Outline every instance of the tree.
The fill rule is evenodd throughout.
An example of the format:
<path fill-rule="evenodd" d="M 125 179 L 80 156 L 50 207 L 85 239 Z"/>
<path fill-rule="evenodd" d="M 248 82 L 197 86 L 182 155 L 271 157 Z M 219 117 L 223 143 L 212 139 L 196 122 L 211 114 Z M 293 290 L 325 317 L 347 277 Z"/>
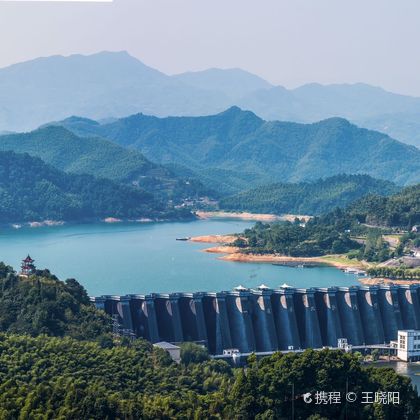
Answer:
<path fill-rule="evenodd" d="M 208 351 L 205 347 L 191 342 L 186 342 L 181 344 L 181 359 L 182 363 L 187 365 L 191 363 L 200 363 L 205 361 L 209 359 Z"/>
<path fill-rule="evenodd" d="M 375 349 L 371 352 L 372 360 L 375 361 L 379 360 L 380 353 L 378 349 Z"/>

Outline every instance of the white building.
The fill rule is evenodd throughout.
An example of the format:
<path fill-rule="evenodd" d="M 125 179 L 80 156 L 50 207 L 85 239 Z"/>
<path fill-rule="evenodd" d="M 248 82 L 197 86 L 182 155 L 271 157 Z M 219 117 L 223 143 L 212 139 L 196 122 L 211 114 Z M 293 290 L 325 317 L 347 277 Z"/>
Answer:
<path fill-rule="evenodd" d="M 420 330 L 398 330 L 398 340 L 397 355 L 399 359 L 410 362 L 413 361 L 420 361 Z"/>
<path fill-rule="evenodd" d="M 181 349 L 180 347 L 170 343 L 166 342 L 162 341 L 164 342 L 160 342 L 153 344 L 154 346 L 162 349 L 168 352 L 173 361 L 177 362 L 175 363 L 180 363 L 181 359 Z"/>

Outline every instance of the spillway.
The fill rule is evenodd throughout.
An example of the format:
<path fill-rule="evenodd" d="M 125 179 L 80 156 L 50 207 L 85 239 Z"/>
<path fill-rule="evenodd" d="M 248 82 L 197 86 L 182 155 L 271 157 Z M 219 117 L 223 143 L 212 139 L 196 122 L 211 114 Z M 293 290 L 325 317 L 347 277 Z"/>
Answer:
<path fill-rule="evenodd" d="M 401 286 L 389 285 L 366 287 L 342 287 L 297 289 L 291 288 L 269 289 L 247 289 L 213 293 L 205 292 L 92 297 L 94 304 L 115 319 L 120 329 L 155 343 L 161 341 L 176 342 L 193 341 L 205 344 L 212 355 L 221 355 L 223 350 L 235 348 L 243 353 L 256 352 L 269 352 L 279 350 L 295 350 L 309 348 L 336 347 L 338 338 L 346 338 L 349 344 L 358 346 L 382 344 L 397 339 L 397 330 L 402 329 L 420 329 L 420 285 Z"/>

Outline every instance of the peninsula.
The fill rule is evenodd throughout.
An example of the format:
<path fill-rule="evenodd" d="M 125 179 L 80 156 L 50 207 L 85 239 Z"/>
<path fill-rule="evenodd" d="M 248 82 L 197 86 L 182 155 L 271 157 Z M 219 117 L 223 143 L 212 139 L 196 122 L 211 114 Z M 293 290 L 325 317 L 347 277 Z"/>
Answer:
<path fill-rule="evenodd" d="M 214 244 L 214 246 L 202 250 L 203 252 L 219 254 L 224 254 L 218 258 L 223 261 L 253 263 L 266 263 L 292 265 L 327 265 L 342 269 L 350 267 L 362 270 L 368 269 L 370 265 L 367 262 L 350 259 L 344 255 L 340 254 L 334 254 L 315 257 L 296 257 L 277 254 L 273 253 L 263 254 L 256 254 L 247 252 L 243 252 L 242 248 L 233 245 L 234 241 L 242 238 L 238 235 L 208 235 L 204 236 L 193 237 L 189 240 L 194 242 Z"/>

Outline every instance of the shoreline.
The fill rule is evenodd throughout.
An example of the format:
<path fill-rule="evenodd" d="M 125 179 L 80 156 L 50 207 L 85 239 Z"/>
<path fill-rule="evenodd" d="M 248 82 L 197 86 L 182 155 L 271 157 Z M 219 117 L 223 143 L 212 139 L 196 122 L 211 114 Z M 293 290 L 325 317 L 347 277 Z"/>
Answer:
<path fill-rule="evenodd" d="M 307 215 L 302 215 L 286 214 L 280 215 L 261 213 L 239 212 L 230 212 L 220 210 L 222 211 L 195 211 L 196 216 L 200 219 L 207 219 L 214 218 L 235 219 L 247 221 L 260 221 L 264 222 L 287 221 L 294 221 L 296 218 L 303 219 L 305 222 L 312 217 Z"/>
<path fill-rule="evenodd" d="M 380 277 L 382 278 L 363 278 L 359 280 L 363 285 L 370 286 L 378 285 L 382 284 L 387 285 L 413 285 L 420 284 L 420 280 L 410 280 L 394 279 L 386 278 Z"/>
<path fill-rule="evenodd" d="M 367 266 L 364 262 L 346 259 L 341 255 L 329 255 L 318 257 L 295 257 L 272 254 L 250 254 L 242 253 L 238 247 L 232 246 L 232 242 L 239 236 L 231 235 L 208 235 L 204 236 L 193 237 L 189 240 L 193 242 L 215 244 L 219 245 L 204 249 L 201 252 L 220 254 L 225 254 L 217 258 L 221 260 L 233 262 L 256 263 L 282 263 L 307 264 L 322 266 L 331 266 L 340 269 L 344 269 L 350 267 L 362 270 L 366 270 Z"/>
<path fill-rule="evenodd" d="M 221 244 L 230 244 L 238 238 L 239 236 L 232 234 L 226 234 L 224 235 L 207 235 L 192 237 L 189 240 L 192 242 L 202 243 Z"/>
<path fill-rule="evenodd" d="M 54 227 L 67 225 L 72 226 L 90 224 L 103 224 L 108 225 L 112 224 L 129 223 L 134 224 L 157 223 L 184 222 L 189 222 L 197 220 L 197 218 L 165 219 L 142 218 L 136 219 L 122 219 L 111 217 L 96 219 L 87 219 L 75 221 L 59 221 L 51 220 L 35 221 L 15 223 L 4 223 L 0 224 L 0 227 L 4 228 L 17 230 L 27 228 L 31 229 L 45 227 Z"/>
<path fill-rule="evenodd" d="M 216 249 L 212 248 L 205 250 L 205 252 L 223 253 L 228 254 L 218 258 L 221 260 L 235 262 L 258 263 L 270 263 L 275 264 L 275 263 L 287 265 L 287 263 L 292 263 L 295 265 L 306 264 L 314 266 L 330 266 L 339 269 L 344 269 L 350 267 L 362 270 L 366 268 L 362 263 L 354 264 L 352 261 L 346 262 L 327 258 L 343 258 L 342 256 L 336 255 L 328 255 L 320 257 L 295 257 L 271 254 L 262 255 L 252 254 L 245 254 L 232 249 L 233 248 L 226 250 L 227 247 L 217 249 L 219 247 L 215 247 Z"/>

